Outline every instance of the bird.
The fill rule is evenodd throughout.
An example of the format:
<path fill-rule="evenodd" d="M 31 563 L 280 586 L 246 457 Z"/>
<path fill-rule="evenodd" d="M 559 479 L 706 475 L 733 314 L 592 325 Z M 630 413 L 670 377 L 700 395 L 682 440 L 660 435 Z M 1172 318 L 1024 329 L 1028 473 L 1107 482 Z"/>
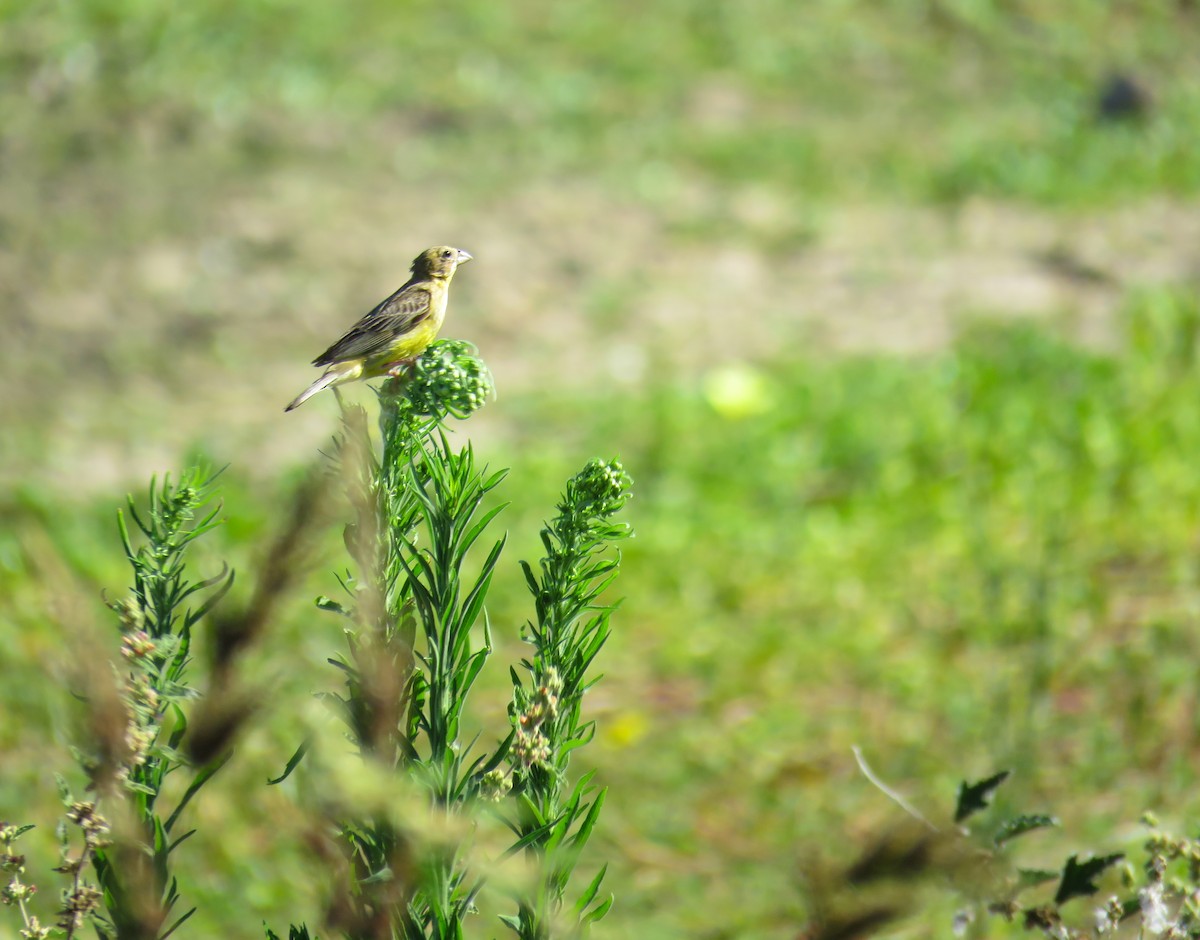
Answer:
<path fill-rule="evenodd" d="M 324 373 L 288 405 L 284 411 L 290 412 L 324 389 L 357 380 L 387 375 L 394 376 L 402 374 L 437 336 L 446 313 L 449 285 L 458 266 L 474 257 L 464 250 L 448 246 L 437 246 L 426 249 L 413 260 L 410 280 L 364 316 L 337 341 L 313 361 L 313 366 L 324 367 Z"/>

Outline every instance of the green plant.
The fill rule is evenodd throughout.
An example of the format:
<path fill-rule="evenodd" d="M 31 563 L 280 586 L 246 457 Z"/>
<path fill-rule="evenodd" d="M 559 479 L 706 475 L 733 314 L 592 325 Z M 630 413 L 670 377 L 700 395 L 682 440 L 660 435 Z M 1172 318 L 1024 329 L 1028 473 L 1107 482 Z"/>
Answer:
<path fill-rule="evenodd" d="M 994 819 L 980 827 L 986 832 L 981 864 L 997 869 L 996 859 L 1007 861 L 986 902 L 969 905 L 960 911 L 959 922 L 964 928 L 984 912 L 1022 925 L 1026 930 L 1038 931 L 1055 940 L 1097 940 L 1134 926 L 1140 936 L 1200 937 L 1200 840 L 1163 831 L 1153 814 L 1145 814 L 1141 822 L 1150 831 L 1142 846 L 1142 858 L 1139 867 L 1127 862 L 1125 853 L 1070 855 L 1059 869 L 1027 868 L 1010 860 L 1014 840 L 1031 832 L 1060 825 L 1056 818 L 1043 814 L 989 814 Z M 1006 771 L 974 784 L 962 783 L 954 822 L 959 823 L 988 807 L 991 793 L 1009 777 Z M 1054 885 L 1054 894 L 1027 900 L 1027 895 L 1044 885 Z M 1099 896 L 1103 899 L 1087 908 L 1070 902 Z M 1119 878 L 1104 878 L 1106 871 L 1117 867 Z"/>
<path fill-rule="evenodd" d="M 604 552 L 610 543 L 627 535 L 627 528 L 611 521 L 627 499 L 630 480 L 618 463 L 594 460 L 568 483 L 557 517 L 540 533 L 546 552 L 538 572 L 522 561 L 522 568 L 535 601 L 536 619 L 525 627 L 524 638 L 534 647 L 534 656 L 522 662 L 525 677 L 512 670 L 514 694 L 509 716 L 514 720 L 515 738 L 509 755 L 518 815 L 510 823 L 521 847 L 534 855 L 538 866 L 538 887 L 531 897 L 518 898 L 518 915 L 502 918 L 521 938 L 549 937 L 580 852 L 589 839 L 604 801 L 604 789 L 593 793 L 588 773 L 573 788 L 566 786 L 571 751 L 590 742 L 595 725 L 582 719 L 582 696 L 593 682 L 588 671 L 608 636 L 612 607 L 598 604 L 598 598 L 615 577 L 619 559 Z M 601 919 L 611 906 L 611 898 L 594 903 L 606 870 L 602 868 L 575 902 L 572 913 L 581 927 Z"/>
<path fill-rule="evenodd" d="M 349 937 L 460 938 L 487 878 L 484 870 L 518 854 L 533 859 L 534 885 L 510 889 L 519 913 L 501 917 L 521 938 L 546 938 L 576 932 L 606 914 L 612 900 L 595 903 L 604 869 L 585 887 L 565 924 L 559 919 L 570 876 L 599 816 L 604 792 L 592 789 L 590 774 L 571 784 L 568 775 L 569 753 L 590 741 L 593 726 L 582 718 L 582 696 L 591 684 L 590 668 L 606 639 L 611 608 L 597 600 L 616 574 L 618 559 L 605 549 L 628 532 L 611 520 L 628 498 L 629 479 L 617 462 L 592 461 L 568 483 L 556 517 L 542 533 L 546 554 L 537 573 L 523 564 L 537 613 L 524 632 L 534 654 L 512 672 L 511 730 L 494 750 L 479 749 L 462 731 L 463 708 L 493 648 L 484 604 L 505 540 L 493 541 L 471 577 L 472 551 L 503 507 L 484 504 L 506 475 L 479 466 L 471 446 L 454 447 L 444 423 L 448 416 L 466 418 L 492 393 L 489 373 L 467 344 L 441 340 L 418 361 L 410 376 L 385 383 L 380 393 L 380 447 L 374 447 L 363 409 L 346 409 L 334 456 L 353 516 L 343 538 L 356 570 L 342 579 L 349 603 L 319 597 L 318 606 L 345 618 L 349 651 L 331 662 L 344 674 L 344 690 L 332 698 L 363 763 L 405 793 L 422 795 L 399 815 L 393 802 L 372 809 L 341 805 L 331 814 L 347 862 L 339 894 L 332 900 L 329 925 Z M 516 838 L 487 864 L 472 858 L 472 833 L 498 815 Z M 299 764 L 303 750 L 290 762 L 285 778 Z M 480 639 L 471 631 L 483 619 Z"/>
<path fill-rule="evenodd" d="M 185 553 L 191 543 L 218 524 L 219 506 L 211 506 L 213 477 L 193 468 L 174 486 L 168 477 L 157 487 L 152 481 L 145 518 L 139 515 L 131 498 L 127 510 L 146 543 L 135 549 L 123 516 L 119 516 L 122 541 L 135 578 L 129 598 L 113 606 L 121 616 L 124 635 L 121 653 L 130 665 L 126 686 L 127 726 L 121 738 L 112 738 L 85 764 L 94 787 L 101 796 L 125 789 L 137 832 L 132 839 L 117 839 L 111 848 L 99 847 L 92 857 L 114 936 L 168 936 L 195 911 L 193 907 L 168 924 L 167 920 L 179 898 L 177 881 L 170 875 L 169 855 L 195 831 L 178 834 L 175 829 L 186 806 L 232 755 L 228 750 L 193 768 L 181 752 L 190 725 L 185 705 L 200 696 L 188 678 L 193 628 L 213 610 L 232 584 L 234 572 L 225 570 L 210 579 L 193 582 L 185 577 Z M 159 813 L 157 801 L 168 776 L 188 768 L 193 778 L 174 807 L 166 814 Z M 98 931 L 103 935 L 111 933 L 103 924 Z M 192 597 L 201 601 L 191 608 Z"/>
<path fill-rule="evenodd" d="M 1007 769 L 976 782 L 961 782 L 950 826 L 941 827 L 929 821 L 874 776 L 858 754 L 860 767 L 869 779 L 916 821 L 912 825 L 892 828 L 843 870 L 810 881 L 812 918 L 805 935 L 817 938 L 831 938 L 919 915 L 929 924 L 930 912 L 939 907 L 931 890 L 953 889 L 957 903 L 951 927 L 955 936 L 992 937 L 1002 921 L 1056 940 L 1094 940 L 1117 935 L 1200 937 L 1200 840 L 1165 831 L 1152 814 L 1143 815 L 1142 824 L 1150 831 L 1140 847 L 1140 864 L 1135 866 L 1125 852 L 1071 853 L 1060 866 L 1029 865 L 1019 847 L 1030 835 L 1060 828 L 1059 818 L 1043 813 L 1016 813 L 992 804 L 996 792 L 1012 775 Z"/>
<path fill-rule="evenodd" d="M 88 779 L 89 800 L 76 800 L 60 777 L 66 821 L 59 826 L 62 859 L 57 871 L 70 878 L 54 928 L 44 927 L 25 905 L 30 895 L 19 882 L 24 860 L 11 850 L 12 843 L 31 827 L 0 827 L 6 870 L 13 872 L 4 900 L 18 903 L 23 922 L 22 936 L 43 937 L 58 931 L 70 939 L 89 919 L 101 937 L 165 939 L 194 913 L 194 908 L 172 916 L 181 895 L 177 879 L 171 874 L 171 855 L 194 831 L 176 831 L 184 809 L 230 757 L 228 750 L 196 766 L 184 756 L 191 706 L 200 694 L 189 677 L 193 631 L 229 590 L 234 574 L 226 569 L 209 579 L 194 581 L 187 576 L 186 559 L 191 544 L 218 524 L 219 506 L 211 506 L 213 476 L 195 468 L 183 474 L 178 483 L 152 481 L 146 507 L 140 511 L 130 496 L 127 509 L 143 544 L 135 544 L 123 512 L 118 514 L 120 535 L 134 578 L 128 597 L 109 605 L 119 616 L 122 664 L 110 670 L 81 656 L 76 676 L 86 707 L 86 731 L 74 752 Z M 183 770 L 192 778 L 171 809 L 163 811 L 158 804 L 168 777 Z M 83 846 L 73 851 L 66 822 L 82 832 Z M 90 864 L 97 884 L 86 880 Z"/>
<path fill-rule="evenodd" d="M 569 753 L 591 740 L 592 724 L 582 719 L 582 697 L 594 680 L 589 671 L 607 637 L 612 609 L 599 600 L 615 576 L 619 559 L 605 550 L 628 531 L 611 520 L 628 498 L 629 479 L 617 462 L 593 461 L 569 481 L 555 518 L 542 533 L 547 553 L 538 570 L 524 564 L 537 612 L 524 634 L 534 653 L 515 670 L 507 730 L 491 750 L 465 740 L 462 725 L 467 698 L 493 649 L 484 604 L 505 540 L 494 540 L 472 574 L 473 550 L 504 506 L 484 506 L 505 475 L 479 466 L 471 446 L 454 447 L 444 422 L 476 411 L 492 392 L 489 372 L 467 344 L 443 340 L 429 349 L 405 378 L 387 382 L 380 393 L 381 445 L 375 448 L 363 409 L 345 409 L 334 464 L 354 516 L 343 537 L 356 570 L 342 579 L 350 604 L 319 598 L 318 606 L 345 618 L 349 650 L 332 661 L 344 674 L 344 691 L 328 697 L 344 721 L 366 775 L 378 774 L 389 796 L 408 795 L 400 804 L 327 798 L 323 818 L 336 826 L 338 851 L 326 857 L 333 896 L 327 927 L 350 937 L 460 937 L 490 872 L 515 855 L 532 858 L 533 877 L 504 881 L 519 913 L 502 918 L 523 938 L 573 935 L 606 914 L 612 899 L 595 902 L 605 870 L 590 880 L 565 923 L 559 917 L 569 881 L 604 802 L 587 775 L 572 784 L 568 777 Z M 172 853 L 195 832 L 178 832 L 186 806 L 231 756 L 231 741 L 254 702 L 234 681 L 236 657 L 270 620 L 274 603 L 302 567 L 301 548 L 327 482 L 312 478 L 301 488 L 292 517 L 261 566 L 258 586 L 242 612 L 214 614 L 234 579 L 228 568 L 206 581 L 188 578 L 188 550 L 219 522 L 212 477 L 193 469 L 176 482 L 152 482 L 147 507 L 127 506 L 141 545 L 121 514 L 120 533 L 134 581 L 127 597 L 109 605 L 120 616 L 122 661 L 115 685 L 103 666 L 80 671 L 89 731 L 77 752 L 95 798 L 77 802 L 61 783 L 67 821 L 82 832 L 83 846 L 72 850 L 65 822 L 60 828 L 63 873 L 70 879 L 55 927 L 44 927 L 29 903 L 37 888 L 24 879 L 25 859 L 13 847 L 32 827 L 0 824 L 0 867 L 9 874 L 2 899 L 19 910 L 22 937 L 74 936 L 88 919 L 102 938 L 166 940 L 196 911 L 175 912 L 182 893 L 171 866 Z M 210 623 L 211 682 L 206 698 L 191 677 L 194 630 L 203 619 Z M 479 860 L 474 833 L 500 819 L 513 833 L 490 860 Z M 166 780 L 181 771 L 191 778 L 168 811 L 161 806 Z M 307 926 L 291 926 L 292 940 L 309 937 Z M 283 776 L 293 773 L 306 751 L 302 747 Z"/>

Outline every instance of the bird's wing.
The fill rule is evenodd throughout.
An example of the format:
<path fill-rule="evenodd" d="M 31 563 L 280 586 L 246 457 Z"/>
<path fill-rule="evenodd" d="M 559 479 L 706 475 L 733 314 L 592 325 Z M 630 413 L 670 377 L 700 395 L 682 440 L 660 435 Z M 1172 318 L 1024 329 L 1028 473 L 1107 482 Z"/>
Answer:
<path fill-rule="evenodd" d="M 430 316 L 432 304 L 431 292 L 426 284 L 407 285 L 382 302 L 313 362 L 317 366 L 326 366 L 349 360 L 369 357 L 383 353 L 400 338 Z"/>

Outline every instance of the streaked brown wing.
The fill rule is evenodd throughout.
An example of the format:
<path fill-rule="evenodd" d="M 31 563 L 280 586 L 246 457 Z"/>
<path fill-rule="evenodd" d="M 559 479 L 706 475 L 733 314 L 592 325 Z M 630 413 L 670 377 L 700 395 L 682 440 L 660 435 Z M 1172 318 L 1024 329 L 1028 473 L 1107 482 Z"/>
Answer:
<path fill-rule="evenodd" d="M 383 353 L 401 336 L 429 317 L 431 310 L 431 294 L 426 285 L 406 285 L 367 314 L 343 336 L 312 363 L 316 366 L 324 366 Z"/>

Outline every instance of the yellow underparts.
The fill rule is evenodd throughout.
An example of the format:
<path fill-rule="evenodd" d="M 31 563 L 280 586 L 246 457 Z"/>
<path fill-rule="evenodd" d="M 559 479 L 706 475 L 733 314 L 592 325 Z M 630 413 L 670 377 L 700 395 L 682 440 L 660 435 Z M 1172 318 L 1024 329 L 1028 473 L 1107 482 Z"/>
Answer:
<path fill-rule="evenodd" d="M 357 377 L 370 378 L 386 374 L 390 366 L 398 362 L 419 356 L 437 336 L 441 324 L 438 319 L 431 317 L 403 336 L 389 348 L 385 354 L 362 361 L 362 370 Z"/>

